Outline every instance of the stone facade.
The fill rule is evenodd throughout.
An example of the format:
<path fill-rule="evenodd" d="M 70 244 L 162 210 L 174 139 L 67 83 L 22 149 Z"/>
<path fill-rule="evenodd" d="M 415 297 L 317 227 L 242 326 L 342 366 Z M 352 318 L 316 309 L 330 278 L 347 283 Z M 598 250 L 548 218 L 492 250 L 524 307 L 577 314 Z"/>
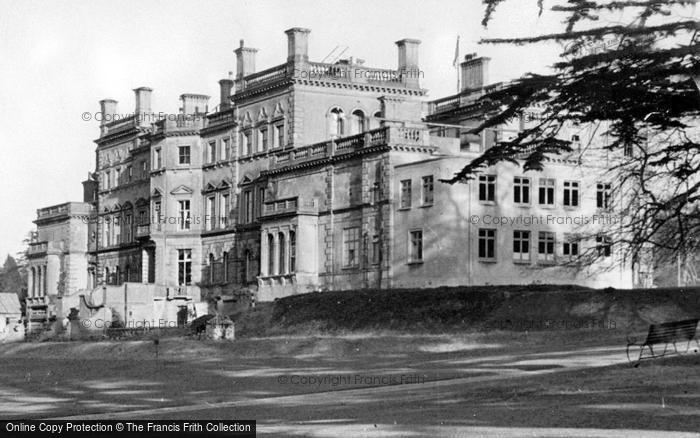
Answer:
<path fill-rule="evenodd" d="M 576 230 L 570 224 L 522 229 L 512 226 L 492 227 L 472 220 L 503 216 L 595 214 L 597 173 L 582 165 L 581 156 L 562 158 L 543 174 L 521 174 L 514 166 L 501 165 L 486 172 L 495 178 L 484 186 L 478 181 L 453 186 L 440 183 L 503 135 L 514 135 L 528 120 L 520 120 L 477 137 L 462 128 L 472 126 L 489 110 L 476 100 L 488 90 L 486 59 L 471 57 L 463 62 L 463 90 L 459 94 L 427 103 L 420 84 L 419 41 L 409 39 L 397 41 L 398 63 L 394 69 L 376 69 L 352 59 L 326 64 L 308 60 L 309 29 L 287 29 L 288 53 L 285 63 L 257 72 L 254 65 L 257 50 L 241 44 L 236 50 L 237 76 L 220 80 L 220 102 L 209 112 L 208 96 L 183 93 L 181 112 L 174 118 L 153 121 L 149 88 L 136 88 L 134 117 L 103 122 L 97 145 L 96 171 L 86 183 L 86 199 L 96 219 L 84 230 L 89 251 L 83 266 L 86 290 L 104 284 L 141 283 L 166 290 L 153 296 L 183 299 L 185 303 L 210 302 L 220 311 L 302 292 L 345 289 L 546 282 L 622 287 L 630 285 L 630 269 L 612 254 L 602 267 L 567 267 L 562 247 Z M 513 204 L 515 178 L 528 181 L 528 205 Z M 103 115 L 116 114 L 116 102 L 108 99 L 101 101 Z M 570 182 L 576 182 L 577 205 L 563 205 L 563 196 L 572 196 Z M 552 203 L 537 203 L 541 180 L 547 197 L 551 183 Z M 529 231 L 517 236 L 521 250 L 517 259 L 513 254 L 515 231 Z M 482 227 L 496 230 L 484 237 Z M 490 199 L 479 201 L 483 189 Z M 544 251 L 540 261 L 540 234 Z"/>

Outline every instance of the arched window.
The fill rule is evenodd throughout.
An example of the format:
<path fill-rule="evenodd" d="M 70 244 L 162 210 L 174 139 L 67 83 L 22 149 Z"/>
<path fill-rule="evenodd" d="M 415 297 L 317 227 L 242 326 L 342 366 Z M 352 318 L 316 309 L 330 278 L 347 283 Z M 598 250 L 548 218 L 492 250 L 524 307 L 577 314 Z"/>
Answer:
<path fill-rule="evenodd" d="M 114 284 L 117 285 L 121 284 L 121 279 L 120 274 L 121 276 L 120 267 L 118 266 L 115 267 L 114 278 L 115 276 Z"/>
<path fill-rule="evenodd" d="M 109 267 L 105 267 L 104 274 L 104 278 L 103 283 L 106 284 L 110 284 L 110 271 Z"/>
<path fill-rule="evenodd" d="M 285 263 L 286 259 L 285 248 L 285 236 L 283 232 L 278 233 L 279 247 L 278 256 L 279 264 L 278 269 L 280 274 L 285 274 L 286 272 Z"/>
<path fill-rule="evenodd" d="M 356 134 L 364 132 L 365 128 L 365 115 L 363 111 L 359 110 L 355 110 L 352 114 L 352 134 Z"/>
<path fill-rule="evenodd" d="M 275 275 L 274 268 L 274 259 L 275 255 L 274 250 L 274 237 L 272 233 L 268 233 L 267 240 L 267 260 L 268 264 L 267 271 L 267 275 Z"/>
<path fill-rule="evenodd" d="M 228 271 L 229 267 L 228 258 L 228 252 L 224 252 L 223 255 L 222 259 L 223 267 L 223 282 L 226 283 L 228 282 Z"/>
<path fill-rule="evenodd" d="M 296 271 L 296 234 L 293 230 L 289 232 L 289 272 L 292 273 Z"/>
<path fill-rule="evenodd" d="M 381 111 L 378 111 L 374 113 L 370 122 L 370 129 L 376 129 L 380 127 L 381 121 L 378 119 L 382 117 L 382 115 Z"/>
<path fill-rule="evenodd" d="M 214 283 L 214 255 L 210 253 L 208 256 L 208 260 L 209 278 L 209 284 Z"/>
<path fill-rule="evenodd" d="M 331 137 L 339 137 L 344 135 L 344 114 L 342 109 L 336 107 L 331 110 L 329 114 L 329 133 Z"/>

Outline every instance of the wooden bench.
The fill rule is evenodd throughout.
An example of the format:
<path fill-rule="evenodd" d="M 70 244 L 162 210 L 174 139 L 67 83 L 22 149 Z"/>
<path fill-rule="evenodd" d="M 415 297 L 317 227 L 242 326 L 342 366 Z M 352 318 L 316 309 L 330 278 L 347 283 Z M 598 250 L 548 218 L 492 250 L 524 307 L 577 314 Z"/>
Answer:
<path fill-rule="evenodd" d="M 641 346 L 639 356 L 636 360 L 637 365 L 642 359 L 651 359 L 666 356 L 669 343 L 673 345 L 675 353 L 679 353 L 677 348 L 676 343 L 680 341 L 687 341 L 685 353 L 689 350 L 690 342 L 694 340 L 700 349 L 700 344 L 696 336 L 696 331 L 699 319 L 689 319 L 687 320 L 654 324 L 650 325 L 646 339 L 643 343 L 639 344 L 633 339 L 628 338 L 627 351 L 627 358 L 631 363 L 630 352 L 632 346 Z M 659 353 L 654 352 L 654 346 L 664 344 L 663 352 Z M 649 350 L 650 354 L 644 357 L 644 352 L 647 347 Z"/>

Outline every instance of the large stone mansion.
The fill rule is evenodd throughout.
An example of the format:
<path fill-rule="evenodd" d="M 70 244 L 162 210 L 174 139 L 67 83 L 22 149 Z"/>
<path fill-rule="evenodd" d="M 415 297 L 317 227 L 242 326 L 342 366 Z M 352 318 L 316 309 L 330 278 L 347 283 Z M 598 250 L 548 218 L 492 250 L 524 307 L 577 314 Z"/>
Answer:
<path fill-rule="evenodd" d="M 467 56 L 461 66 L 461 92 L 430 102 L 420 84 L 419 40 L 397 40 L 398 64 L 391 69 L 370 67 L 352 58 L 330 64 L 310 61 L 307 54 L 310 30 L 297 28 L 287 30 L 288 55 L 282 64 L 256 72 L 256 49 L 241 45 L 236 50 L 237 76 L 221 80 L 218 106 L 201 94 L 182 94 L 180 115 L 159 119 L 151 106 L 151 88 L 136 88 L 133 116 L 119 118 L 116 100 L 100 101 L 102 117 L 94 170 L 84 184 L 84 200 L 38 209 L 36 237 L 29 247 L 29 306 L 39 318 L 64 315 L 77 306 L 90 309 L 112 302 L 123 320 L 148 316 L 146 309 L 204 309 L 212 303 L 239 302 L 246 297 L 261 301 L 311 291 L 369 288 L 432 287 L 446 285 L 573 283 L 597 287 L 631 287 L 637 276 L 602 234 L 591 242 L 577 239 L 579 223 L 598 216 L 602 229 L 616 225 L 603 215 L 612 205 L 605 159 L 585 160 L 582 152 L 551 160 L 544 172 L 526 172 L 511 164 L 499 165 L 466 184 L 441 183 L 501 137 L 514 134 L 527 119 L 476 136 L 465 129 L 483 119 L 486 109 L 476 100 L 496 84 L 488 84 L 488 58 Z M 594 247 L 602 256 L 593 266 L 569 263 L 587 248 Z M 572 127 L 571 138 L 580 144 L 596 143 L 589 128 Z"/>

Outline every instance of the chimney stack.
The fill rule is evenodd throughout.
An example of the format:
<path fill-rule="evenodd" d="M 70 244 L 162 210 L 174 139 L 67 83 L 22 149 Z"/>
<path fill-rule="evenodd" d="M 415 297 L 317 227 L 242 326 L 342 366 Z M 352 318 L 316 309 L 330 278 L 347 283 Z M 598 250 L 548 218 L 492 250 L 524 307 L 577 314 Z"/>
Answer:
<path fill-rule="evenodd" d="M 152 114 L 151 103 L 151 94 L 153 90 L 147 87 L 140 87 L 133 90 L 135 94 L 135 114 L 137 115 L 140 126 L 148 126 L 152 121 L 149 115 Z"/>
<path fill-rule="evenodd" d="M 465 55 L 464 60 L 460 65 L 461 71 L 461 89 L 462 91 L 470 89 L 479 89 L 489 84 L 488 75 L 488 70 L 490 58 L 486 57 L 477 57 L 476 53 L 471 54 Z"/>
<path fill-rule="evenodd" d="M 208 102 L 209 96 L 198 94 L 182 94 L 180 98 L 182 102 L 182 114 L 187 115 L 205 114 L 208 110 Z"/>
<path fill-rule="evenodd" d="M 104 99 L 99 102 L 100 106 L 101 117 L 100 122 L 101 131 L 102 135 L 106 134 L 106 124 L 114 120 L 114 116 L 117 112 L 117 101 L 112 99 Z"/>
<path fill-rule="evenodd" d="M 308 62 L 308 36 L 311 31 L 305 28 L 294 27 L 285 31 L 288 38 L 288 55 L 287 62 L 300 63 L 304 63 Z"/>
<path fill-rule="evenodd" d="M 236 79 L 240 80 L 249 75 L 255 72 L 255 55 L 258 49 L 244 47 L 244 40 L 240 39 L 240 47 L 233 51 L 235 52 L 237 63 L 237 72 Z"/>
<path fill-rule="evenodd" d="M 233 73 L 229 72 L 229 78 L 225 79 L 221 79 L 219 82 L 220 88 L 220 110 L 224 110 L 230 108 L 231 104 L 230 97 L 234 82 L 231 78 L 232 74 Z"/>
<path fill-rule="evenodd" d="M 398 74 L 403 82 L 410 86 L 419 87 L 419 79 L 421 74 L 419 68 L 419 47 L 422 41 L 415 39 L 403 39 L 396 42 L 398 49 Z"/>

